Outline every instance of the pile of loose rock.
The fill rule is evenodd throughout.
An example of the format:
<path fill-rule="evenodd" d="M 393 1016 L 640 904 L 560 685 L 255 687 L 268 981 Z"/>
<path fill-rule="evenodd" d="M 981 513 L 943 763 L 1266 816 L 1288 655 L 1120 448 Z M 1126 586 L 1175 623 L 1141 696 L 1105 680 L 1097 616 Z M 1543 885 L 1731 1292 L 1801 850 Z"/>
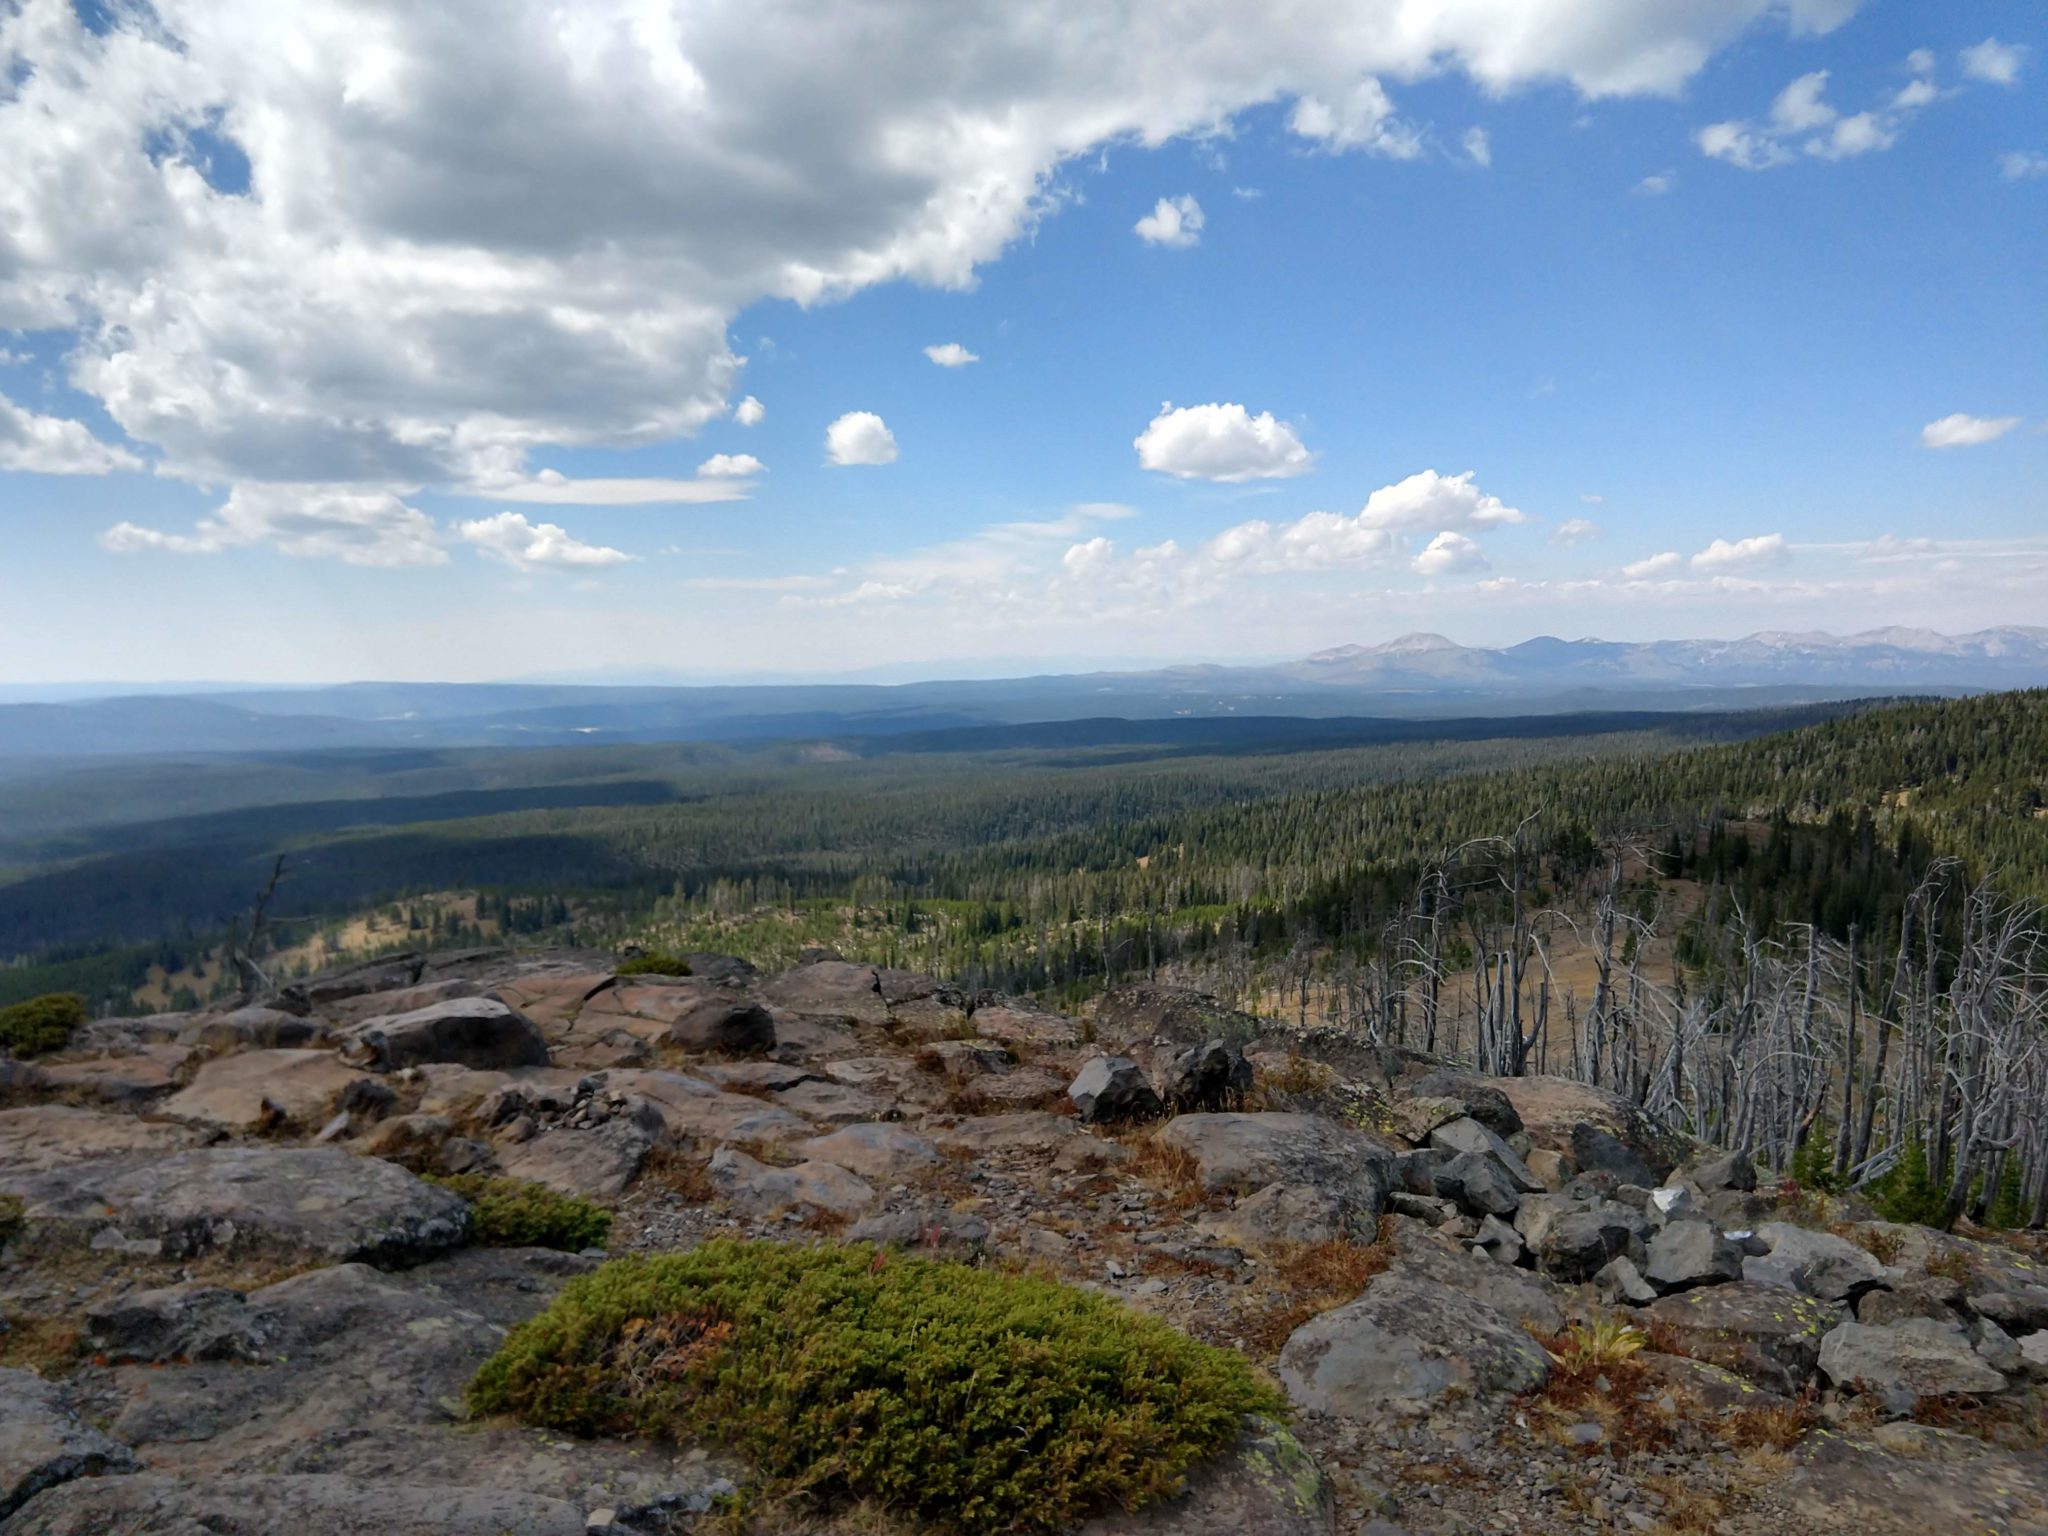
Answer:
<path fill-rule="evenodd" d="M 2048 1529 L 2048 1473 L 2022 1455 L 1910 1420 L 1917 1411 L 1990 1401 L 2037 1416 L 2048 1374 L 2048 1286 L 2018 1249 L 1866 1220 L 1822 1228 L 1782 1208 L 1745 1158 L 1679 1143 L 1612 1095 L 1556 1079 L 1482 1080 L 1414 1056 L 1297 1039 L 1187 994 L 1127 989 L 1082 1019 L 827 955 L 770 977 L 726 956 L 689 956 L 690 976 L 618 976 L 604 954 L 480 952 L 390 959 L 308 980 L 238 1010 L 94 1022 L 55 1059 L 0 1063 L 0 1190 L 7 1226 L 0 1290 L 0 1533 L 529 1533 L 685 1530 L 747 1474 L 718 1447 L 569 1441 L 511 1424 L 464 1422 L 462 1388 L 507 1330 L 603 1255 L 474 1248 L 468 1202 L 420 1174 L 495 1173 L 611 1204 L 613 1251 L 674 1249 L 716 1234 L 799 1242 L 862 1241 L 1047 1270 L 1259 1355 L 1298 1406 L 1295 1433 L 1260 1424 L 1175 1502 L 1096 1523 L 1095 1535 L 1233 1530 L 1260 1533 L 1650 1530 L 1676 1515 L 1676 1484 L 1723 1499 L 1714 1530 Z M 1557 1335 L 1605 1317 L 1641 1327 L 1656 1411 L 1675 1426 L 1652 1456 L 1544 1411 Z M 1829 1427 L 1774 1464 L 1751 1465 L 1709 1432 L 1764 1403 L 1793 1403 Z M 1343 1292 L 1305 1290 L 1311 1263 L 1334 1254 L 1360 1264 Z"/>

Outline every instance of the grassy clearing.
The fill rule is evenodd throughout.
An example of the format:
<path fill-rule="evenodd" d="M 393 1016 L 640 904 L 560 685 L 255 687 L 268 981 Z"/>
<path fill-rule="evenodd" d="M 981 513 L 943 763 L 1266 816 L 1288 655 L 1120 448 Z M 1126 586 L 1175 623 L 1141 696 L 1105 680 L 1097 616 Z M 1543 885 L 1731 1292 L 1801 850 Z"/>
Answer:
<path fill-rule="evenodd" d="M 576 1433 L 693 1439 L 711 1428 L 752 1460 L 772 1492 L 791 1489 L 834 1501 L 868 1500 L 944 1527 L 976 1532 L 1058 1529 L 1104 1507 L 1135 1508 L 1178 1491 L 1188 1468 L 1234 1443 L 1247 1414 L 1284 1412 L 1284 1398 L 1241 1357 L 1200 1343 L 1103 1297 L 1045 1280 L 887 1254 L 870 1246 L 806 1247 L 726 1241 L 681 1254 L 617 1260 L 569 1285 L 548 1311 L 518 1327 L 470 1387 L 472 1408 Z"/>

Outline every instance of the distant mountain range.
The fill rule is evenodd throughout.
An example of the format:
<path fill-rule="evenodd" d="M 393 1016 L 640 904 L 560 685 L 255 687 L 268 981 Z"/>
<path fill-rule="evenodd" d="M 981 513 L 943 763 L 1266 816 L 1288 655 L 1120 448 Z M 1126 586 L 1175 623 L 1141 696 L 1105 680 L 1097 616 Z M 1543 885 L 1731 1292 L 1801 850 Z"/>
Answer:
<path fill-rule="evenodd" d="M 834 738 L 1077 719 L 1248 716 L 1435 718 L 1615 710 L 1716 710 L 1903 693 L 1958 693 L 2048 685 L 2048 627 L 2003 627 L 1960 636 L 1896 627 L 1853 634 L 1763 632 L 1738 639 L 1625 643 L 1543 636 L 1500 649 L 1465 647 L 1436 634 L 1412 634 L 1378 645 L 1346 645 L 1286 663 L 921 682 L 670 687 L 608 687 L 555 684 L 364 683 L 292 689 L 155 692 L 0 705 L 0 760 L 100 756 Z"/>

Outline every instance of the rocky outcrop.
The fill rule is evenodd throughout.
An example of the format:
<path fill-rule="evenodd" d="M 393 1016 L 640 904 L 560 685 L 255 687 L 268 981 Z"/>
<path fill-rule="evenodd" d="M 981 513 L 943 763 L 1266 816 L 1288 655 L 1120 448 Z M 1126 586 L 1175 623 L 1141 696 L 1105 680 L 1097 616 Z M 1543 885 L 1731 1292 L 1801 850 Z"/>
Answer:
<path fill-rule="evenodd" d="M 316 1130 L 333 1114 L 344 1096 L 359 1087 L 377 1086 L 362 1069 L 348 1065 L 332 1051 L 316 1049 L 259 1049 L 209 1060 L 199 1069 L 189 1085 L 159 1106 L 161 1115 L 228 1133 L 250 1133 L 288 1124 Z"/>
<path fill-rule="evenodd" d="M 459 1244 L 467 1233 L 469 1217 L 465 1202 L 393 1165 L 332 1148 L 235 1146 L 110 1159 L 31 1174 L 0 1177 L 0 1191 L 21 1201 L 23 1240 L 34 1246 L 67 1245 L 177 1260 L 218 1251 L 258 1252 L 286 1261 L 407 1263 Z"/>

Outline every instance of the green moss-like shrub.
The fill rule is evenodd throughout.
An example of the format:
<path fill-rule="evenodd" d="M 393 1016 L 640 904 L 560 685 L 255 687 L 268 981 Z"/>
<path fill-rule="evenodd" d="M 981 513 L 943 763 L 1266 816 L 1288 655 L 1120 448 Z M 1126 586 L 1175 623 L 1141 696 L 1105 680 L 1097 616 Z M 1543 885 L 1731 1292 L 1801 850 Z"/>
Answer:
<path fill-rule="evenodd" d="M 26 1057 L 61 1049 L 69 1040 L 73 1032 L 88 1020 L 85 999 L 77 994 L 54 993 L 28 999 L 0 1010 L 0 1044 L 17 1056 Z"/>
<path fill-rule="evenodd" d="M 989 1533 L 1065 1526 L 1104 1506 L 1135 1508 L 1178 1491 L 1189 1466 L 1232 1445 L 1248 1413 L 1281 1414 L 1285 1400 L 1238 1355 L 1202 1343 L 1102 1296 L 1047 1281 L 932 1260 L 891 1257 L 867 1244 L 828 1248 L 720 1240 L 685 1253 L 615 1260 L 569 1284 L 547 1311 L 517 1327 L 468 1389 L 472 1409 L 584 1435 L 722 1436 L 774 1485 L 875 1500 L 946 1527 Z"/>
<path fill-rule="evenodd" d="M 447 1175 L 429 1175 L 429 1181 L 445 1187 L 469 1201 L 472 1207 L 471 1240 L 481 1246 L 543 1247 L 575 1252 L 605 1244 L 612 1214 L 587 1199 L 566 1195 L 539 1183 L 477 1174 Z"/>
<path fill-rule="evenodd" d="M 692 969 L 686 961 L 672 954 L 657 952 L 646 954 L 622 961 L 614 969 L 614 975 L 624 977 L 651 975 L 686 977 L 692 975 Z"/>

